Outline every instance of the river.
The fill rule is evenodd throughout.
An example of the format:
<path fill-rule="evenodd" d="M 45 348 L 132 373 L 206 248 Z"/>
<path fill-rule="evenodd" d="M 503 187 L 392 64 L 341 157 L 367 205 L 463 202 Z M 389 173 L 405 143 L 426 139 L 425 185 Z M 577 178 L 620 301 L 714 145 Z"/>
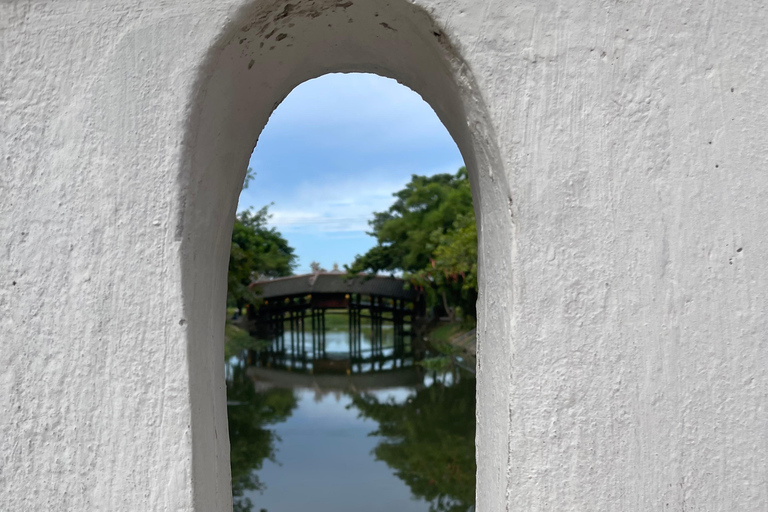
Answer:
<path fill-rule="evenodd" d="M 386 332 L 379 364 L 360 365 L 350 371 L 313 371 L 297 363 L 277 364 L 270 359 L 259 358 L 250 366 L 237 362 L 230 366 L 227 387 L 234 501 L 236 511 L 285 512 L 308 510 L 315 512 L 466 512 L 473 508 L 475 488 L 475 388 L 474 375 L 449 365 L 441 372 L 427 372 L 407 358 L 386 361 L 389 344 Z M 348 336 L 342 328 L 328 333 L 328 349 L 340 355 L 348 346 Z M 370 332 L 363 331 L 362 348 L 370 347 Z"/>

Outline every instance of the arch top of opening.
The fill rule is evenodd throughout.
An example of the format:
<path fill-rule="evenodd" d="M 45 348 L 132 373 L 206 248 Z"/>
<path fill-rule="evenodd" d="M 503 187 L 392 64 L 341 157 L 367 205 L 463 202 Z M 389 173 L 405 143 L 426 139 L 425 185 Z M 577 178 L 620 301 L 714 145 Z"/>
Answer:
<path fill-rule="evenodd" d="M 421 95 L 436 113 L 456 143 L 471 175 L 489 167 L 497 152 L 485 108 L 467 66 L 445 34 L 426 11 L 406 0 L 306 0 L 270 1 L 250 2 L 235 15 L 201 70 L 200 94 L 193 108 L 198 108 L 196 135 L 189 145 L 193 149 L 192 180 L 203 178 L 200 174 L 226 168 L 245 170 L 250 153 L 273 111 L 292 90 L 302 83 L 329 73 L 348 72 L 372 73 L 396 80 Z M 237 197 L 234 183 L 230 192 Z"/>
<path fill-rule="evenodd" d="M 294 88 L 305 81 L 333 72 L 368 72 L 394 79 L 421 95 L 436 113 L 456 143 L 470 175 L 477 221 L 482 224 L 484 195 L 488 196 L 489 211 L 504 211 L 507 196 L 488 180 L 501 163 L 489 115 L 469 69 L 445 33 L 425 10 L 408 0 L 246 0 L 210 46 L 207 54 L 197 68 L 197 77 L 190 93 L 179 178 L 179 208 L 175 236 L 181 243 L 181 275 L 190 381 L 193 474 L 196 508 L 203 510 L 225 510 L 228 506 L 223 489 L 229 489 L 228 448 L 227 438 L 216 433 L 226 431 L 226 399 L 223 386 L 223 348 L 224 316 L 220 313 L 227 295 L 227 267 L 234 216 L 250 156 L 272 112 Z"/>

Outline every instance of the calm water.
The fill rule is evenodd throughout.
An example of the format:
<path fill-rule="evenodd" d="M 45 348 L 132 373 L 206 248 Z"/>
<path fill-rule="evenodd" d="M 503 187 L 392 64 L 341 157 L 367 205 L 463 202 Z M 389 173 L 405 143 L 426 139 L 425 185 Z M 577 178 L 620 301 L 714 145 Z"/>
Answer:
<path fill-rule="evenodd" d="M 472 374 L 452 369 L 439 375 L 427 374 L 419 367 L 402 360 L 378 365 L 368 365 L 350 373 L 314 374 L 291 365 L 291 370 L 263 364 L 253 367 L 233 366 L 228 389 L 233 486 L 236 510 L 283 512 L 310 510 L 320 512 L 400 511 L 405 512 L 466 512 L 473 506 L 475 485 L 474 439 L 475 427 L 475 382 Z M 333 349 L 340 353 L 344 351 L 343 333 L 333 333 Z"/>

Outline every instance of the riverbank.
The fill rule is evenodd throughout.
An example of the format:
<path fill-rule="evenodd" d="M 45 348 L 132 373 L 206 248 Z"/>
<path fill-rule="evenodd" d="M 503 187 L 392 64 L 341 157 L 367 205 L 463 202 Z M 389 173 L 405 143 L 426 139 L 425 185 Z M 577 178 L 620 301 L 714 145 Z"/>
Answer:
<path fill-rule="evenodd" d="M 455 322 L 451 323 L 441 322 L 434 325 L 428 332 L 426 337 L 429 348 L 433 351 L 452 358 L 455 364 L 474 373 L 476 361 L 476 329 L 474 325 L 461 322 Z"/>

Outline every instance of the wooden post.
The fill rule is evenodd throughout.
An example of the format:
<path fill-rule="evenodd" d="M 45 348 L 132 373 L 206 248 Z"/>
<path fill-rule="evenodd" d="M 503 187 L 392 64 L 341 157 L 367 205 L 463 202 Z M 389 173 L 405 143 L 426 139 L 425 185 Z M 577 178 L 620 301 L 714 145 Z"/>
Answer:
<path fill-rule="evenodd" d="M 358 354 L 359 357 L 362 357 L 362 346 L 361 317 L 361 295 L 356 293 L 356 305 L 357 303 L 356 312 L 356 318 L 355 316 L 356 324 L 356 336 L 355 340 Z"/>
<path fill-rule="evenodd" d="M 312 339 L 312 359 L 316 359 L 317 348 L 316 347 L 317 343 L 316 334 L 316 308 L 311 308 L 311 323 L 312 335 L 311 333 Z"/>
<path fill-rule="evenodd" d="M 322 336 L 321 335 L 322 343 L 322 348 L 323 358 L 327 357 L 326 346 L 326 324 L 325 320 L 326 310 L 324 307 L 321 314 Z"/>
<path fill-rule="evenodd" d="M 289 320 L 291 351 L 291 362 L 293 362 L 296 350 L 295 349 L 295 323 L 294 312 L 292 308 L 291 309 L 292 303 L 292 298 L 289 304 Z"/>
<path fill-rule="evenodd" d="M 305 324 L 306 310 L 304 306 L 304 298 L 300 298 L 300 308 L 301 306 L 300 315 L 301 330 L 300 332 L 301 346 L 302 362 L 303 366 L 306 358 L 305 328 Z"/>

